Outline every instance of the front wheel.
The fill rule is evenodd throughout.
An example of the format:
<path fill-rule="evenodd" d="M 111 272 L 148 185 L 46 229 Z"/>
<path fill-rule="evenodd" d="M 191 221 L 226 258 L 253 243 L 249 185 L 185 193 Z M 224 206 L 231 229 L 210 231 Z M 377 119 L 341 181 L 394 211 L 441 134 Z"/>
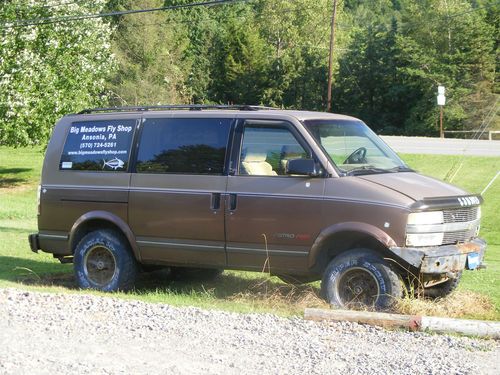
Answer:
<path fill-rule="evenodd" d="M 397 299 L 401 298 L 403 290 L 399 275 L 376 252 L 366 249 L 354 249 L 341 254 L 332 260 L 325 271 L 322 281 L 322 292 L 327 302 L 336 307 L 349 309 L 354 308 L 364 308 L 369 307 L 383 310 L 391 307 Z"/>
<path fill-rule="evenodd" d="M 450 294 L 456 289 L 460 281 L 463 272 L 459 272 L 455 278 L 451 278 L 444 282 L 440 284 L 424 289 L 424 296 L 435 299 L 447 297 Z"/>
<path fill-rule="evenodd" d="M 93 231 L 84 236 L 75 249 L 74 260 L 74 265 L 76 280 L 79 287 L 83 289 L 95 289 L 108 292 L 121 290 L 124 291 L 132 288 L 137 274 L 137 264 L 127 241 L 115 231 L 106 229 Z"/>

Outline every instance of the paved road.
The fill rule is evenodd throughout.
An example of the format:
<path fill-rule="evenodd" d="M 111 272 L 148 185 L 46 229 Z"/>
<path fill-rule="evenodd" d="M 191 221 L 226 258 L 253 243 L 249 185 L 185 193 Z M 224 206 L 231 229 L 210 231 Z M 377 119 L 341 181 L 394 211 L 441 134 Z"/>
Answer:
<path fill-rule="evenodd" d="M 446 139 L 423 137 L 382 136 L 381 138 L 392 148 L 397 152 L 406 153 L 431 154 L 460 155 L 491 156 L 500 156 L 500 141 L 452 139 Z"/>

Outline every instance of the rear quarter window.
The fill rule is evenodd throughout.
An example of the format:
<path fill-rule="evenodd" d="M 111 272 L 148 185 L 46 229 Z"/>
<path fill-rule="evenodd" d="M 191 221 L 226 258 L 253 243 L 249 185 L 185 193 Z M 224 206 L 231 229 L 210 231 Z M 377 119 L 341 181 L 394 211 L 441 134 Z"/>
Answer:
<path fill-rule="evenodd" d="M 130 152 L 132 141 L 136 126 L 136 119 L 129 120 L 85 121 L 72 123 L 69 129 L 59 165 L 59 170 L 101 171 L 122 172 L 127 172 L 130 158 Z"/>
<path fill-rule="evenodd" d="M 136 172 L 141 173 L 203 174 L 218 175 L 223 174 L 230 128 L 233 120 L 229 118 L 166 118 L 145 119 L 140 142 L 136 166 Z"/>

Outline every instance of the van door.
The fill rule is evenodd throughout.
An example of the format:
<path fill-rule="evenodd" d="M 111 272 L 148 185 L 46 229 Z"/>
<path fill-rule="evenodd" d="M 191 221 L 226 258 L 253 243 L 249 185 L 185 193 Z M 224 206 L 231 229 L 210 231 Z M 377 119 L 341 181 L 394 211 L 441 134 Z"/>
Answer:
<path fill-rule="evenodd" d="M 176 265 L 211 265 L 226 266 L 224 228 L 224 195 L 228 178 L 225 174 L 226 152 L 233 120 L 229 118 L 200 118 L 162 117 L 157 114 L 148 114 L 143 120 L 140 132 L 135 170 L 131 178 L 129 205 L 129 222 L 140 248 L 141 260 L 145 263 L 159 263 Z"/>
<path fill-rule="evenodd" d="M 321 209 L 325 179 L 285 175 L 286 162 L 291 159 L 312 157 L 311 150 L 291 123 L 283 121 L 248 120 L 239 124 L 236 133 L 234 151 L 231 162 L 232 167 L 228 181 L 226 209 L 226 247 L 229 267 L 280 272 L 299 272 L 307 270 L 307 257 L 310 249 L 322 226 Z"/>

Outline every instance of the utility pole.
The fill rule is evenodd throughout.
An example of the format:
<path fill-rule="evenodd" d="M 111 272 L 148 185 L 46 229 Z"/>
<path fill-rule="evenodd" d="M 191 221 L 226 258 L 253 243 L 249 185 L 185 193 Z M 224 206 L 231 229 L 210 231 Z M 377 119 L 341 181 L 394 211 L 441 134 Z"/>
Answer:
<path fill-rule="evenodd" d="M 444 138 L 443 119 L 443 108 L 446 103 L 445 91 L 445 87 L 440 85 L 438 88 L 437 103 L 440 108 L 440 138 Z"/>
<path fill-rule="evenodd" d="M 440 138 L 444 138 L 443 120 L 443 106 L 440 106 Z"/>
<path fill-rule="evenodd" d="M 329 60 L 328 81 L 327 104 L 327 112 L 330 112 L 332 108 L 332 89 L 333 67 L 333 53 L 335 38 L 335 22 L 337 7 L 337 0 L 334 0 L 333 6 L 333 10 L 331 22 L 330 46 L 329 55 Z"/>

